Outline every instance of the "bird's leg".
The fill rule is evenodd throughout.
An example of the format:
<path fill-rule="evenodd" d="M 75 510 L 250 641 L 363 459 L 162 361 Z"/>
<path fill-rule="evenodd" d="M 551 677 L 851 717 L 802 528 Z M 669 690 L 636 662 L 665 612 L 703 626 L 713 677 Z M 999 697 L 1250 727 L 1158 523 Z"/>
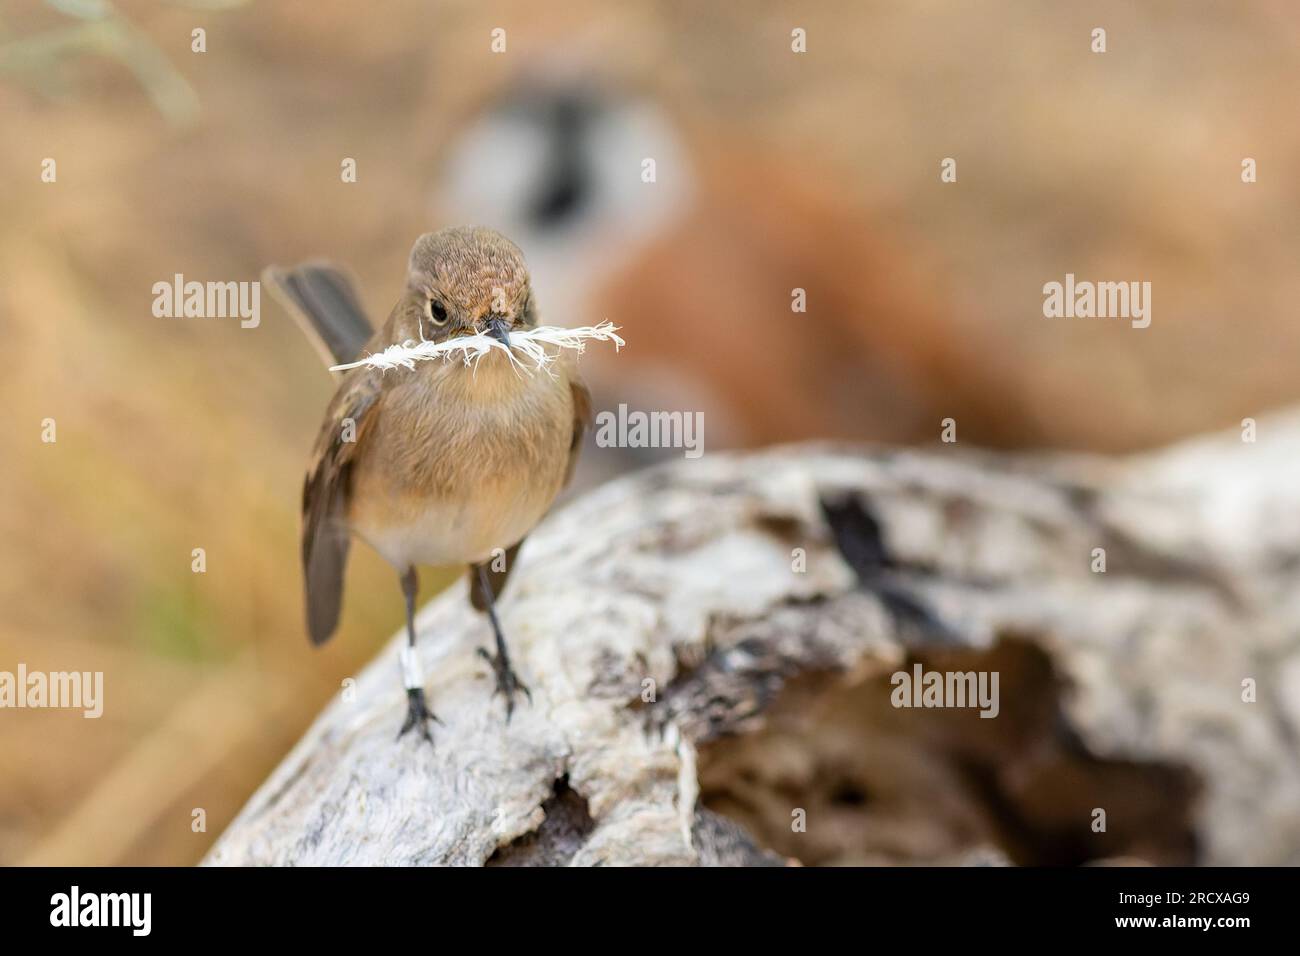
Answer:
<path fill-rule="evenodd" d="M 414 612 L 418 586 L 418 577 L 415 569 L 412 565 L 400 578 L 405 599 L 408 636 L 408 643 L 400 652 L 403 680 L 408 700 L 408 714 L 398 734 L 398 739 L 412 729 L 418 727 L 421 736 L 432 744 L 433 740 L 428 725 L 429 720 L 441 723 L 428 707 L 425 696 L 422 673 L 416 650 L 416 635 L 414 625 Z"/>
<path fill-rule="evenodd" d="M 495 638 L 497 653 L 493 655 L 483 648 L 478 649 L 478 654 L 490 663 L 496 676 L 496 687 L 493 694 L 500 693 L 505 697 L 507 722 L 511 719 L 514 707 L 514 694 L 516 690 L 522 691 L 531 705 L 532 700 L 529 688 L 521 680 L 511 667 L 506 645 L 495 610 L 495 599 L 489 579 L 486 564 L 477 564 L 476 569 L 479 583 Z"/>

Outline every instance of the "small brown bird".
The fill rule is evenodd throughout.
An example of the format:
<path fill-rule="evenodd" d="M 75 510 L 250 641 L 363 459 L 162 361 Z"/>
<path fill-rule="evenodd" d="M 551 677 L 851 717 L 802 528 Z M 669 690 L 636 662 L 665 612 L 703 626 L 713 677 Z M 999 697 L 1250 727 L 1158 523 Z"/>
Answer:
<path fill-rule="evenodd" d="M 437 719 L 428 707 L 415 648 L 414 608 L 418 584 L 416 565 L 470 564 L 470 601 L 489 616 L 497 652 L 478 651 L 491 664 L 510 719 L 516 691 L 532 696 L 512 668 L 495 607 L 524 537 L 541 519 L 569 478 L 590 416 L 590 399 L 570 353 L 561 353 L 547 374 L 520 374 L 505 353 L 494 349 L 471 367 L 458 360 L 418 362 L 413 369 L 358 367 L 345 372 L 324 419 L 304 485 L 301 545 L 309 636 L 317 646 L 329 639 L 337 625 L 351 533 L 365 540 L 398 571 L 406 604 L 408 643 L 401 658 L 409 711 L 397 737 L 416 727 L 431 742 L 428 721 Z M 511 330 L 536 327 L 538 315 L 522 253 L 508 238 L 485 227 L 458 227 L 420 236 L 410 255 L 405 289 L 382 327 L 373 334 L 349 280 L 337 267 L 319 263 L 265 271 L 264 277 L 331 363 L 343 363 L 407 340 L 445 341 L 456 336 L 486 333 L 509 347 Z"/>

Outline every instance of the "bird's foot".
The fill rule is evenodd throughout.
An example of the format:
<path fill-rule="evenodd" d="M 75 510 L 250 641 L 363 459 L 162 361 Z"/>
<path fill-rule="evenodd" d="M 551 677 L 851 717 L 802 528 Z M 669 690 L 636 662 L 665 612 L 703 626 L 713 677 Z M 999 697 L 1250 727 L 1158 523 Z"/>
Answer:
<path fill-rule="evenodd" d="M 401 739 L 406 733 L 414 728 L 418 728 L 420 735 L 432 745 L 433 740 L 429 727 L 429 721 L 442 723 L 429 708 L 422 688 L 407 688 L 408 704 L 408 711 L 405 721 L 398 734 L 397 739 Z"/>
<path fill-rule="evenodd" d="M 503 653 L 493 655 L 483 648 L 478 648 L 478 654 L 491 665 L 496 677 L 496 685 L 493 696 L 499 693 L 505 697 L 507 722 L 509 722 L 514 710 L 515 691 L 522 691 L 531 705 L 532 701 L 531 692 L 510 666 L 509 658 Z"/>

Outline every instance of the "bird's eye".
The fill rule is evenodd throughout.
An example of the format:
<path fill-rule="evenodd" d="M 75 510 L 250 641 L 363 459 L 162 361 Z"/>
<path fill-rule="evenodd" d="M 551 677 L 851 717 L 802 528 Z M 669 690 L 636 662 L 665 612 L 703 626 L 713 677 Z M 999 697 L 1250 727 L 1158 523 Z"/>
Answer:
<path fill-rule="evenodd" d="M 428 307 L 429 315 L 432 322 L 436 325 L 445 325 L 448 320 L 448 312 L 444 303 L 436 299 L 430 299 Z"/>

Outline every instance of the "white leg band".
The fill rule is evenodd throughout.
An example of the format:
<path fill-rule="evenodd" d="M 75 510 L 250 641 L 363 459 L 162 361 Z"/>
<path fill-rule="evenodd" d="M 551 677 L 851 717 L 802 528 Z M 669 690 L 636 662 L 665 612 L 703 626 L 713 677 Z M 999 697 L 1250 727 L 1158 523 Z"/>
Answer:
<path fill-rule="evenodd" d="M 422 688 L 424 683 L 422 670 L 417 651 L 408 644 L 402 644 L 399 654 L 404 685 L 408 690 Z"/>

